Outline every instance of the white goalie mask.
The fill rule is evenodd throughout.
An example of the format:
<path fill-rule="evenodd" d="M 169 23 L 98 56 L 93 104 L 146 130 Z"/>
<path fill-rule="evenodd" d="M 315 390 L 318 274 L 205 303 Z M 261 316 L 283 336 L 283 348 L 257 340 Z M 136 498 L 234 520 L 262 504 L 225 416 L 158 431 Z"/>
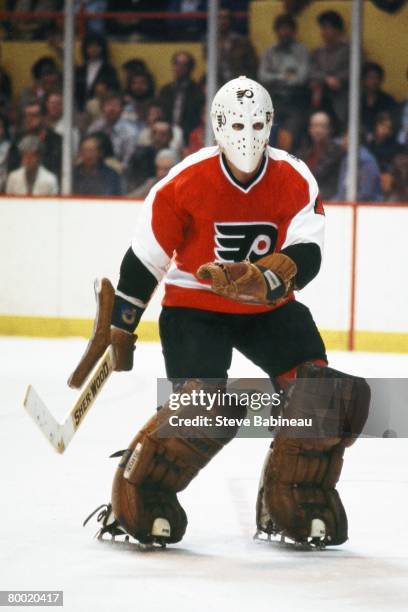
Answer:
<path fill-rule="evenodd" d="M 264 87 L 255 81 L 242 76 L 228 82 L 219 89 L 213 100 L 211 108 L 211 118 L 216 141 L 228 160 L 242 172 L 251 172 L 255 170 L 262 156 L 268 142 L 273 120 L 273 105 L 270 95 Z"/>

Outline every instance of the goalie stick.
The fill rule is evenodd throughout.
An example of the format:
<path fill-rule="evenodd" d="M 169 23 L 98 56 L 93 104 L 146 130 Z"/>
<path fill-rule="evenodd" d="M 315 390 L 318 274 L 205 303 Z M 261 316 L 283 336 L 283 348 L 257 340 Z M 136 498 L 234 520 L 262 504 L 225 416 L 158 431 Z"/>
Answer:
<path fill-rule="evenodd" d="M 80 361 L 68 381 L 70 388 L 82 388 L 81 393 L 70 410 L 64 423 L 59 424 L 31 385 L 28 387 L 24 401 L 24 407 L 49 441 L 59 453 L 63 453 L 71 441 L 76 431 L 96 399 L 114 368 L 114 353 L 110 341 L 110 324 L 115 292 L 111 283 L 106 277 L 95 281 L 94 287 L 97 309 L 92 336 Z"/>
<path fill-rule="evenodd" d="M 62 424 L 58 423 L 47 407 L 37 393 L 32 385 L 28 386 L 24 401 L 24 407 L 39 428 L 52 445 L 56 451 L 62 454 L 68 446 L 80 425 L 101 391 L 113 370 L 114 366 L 113 348 L 109 345 L 102 356 L 96 364 L 86 380 L 82 391 L 70 410 L 68 415 Z"/>

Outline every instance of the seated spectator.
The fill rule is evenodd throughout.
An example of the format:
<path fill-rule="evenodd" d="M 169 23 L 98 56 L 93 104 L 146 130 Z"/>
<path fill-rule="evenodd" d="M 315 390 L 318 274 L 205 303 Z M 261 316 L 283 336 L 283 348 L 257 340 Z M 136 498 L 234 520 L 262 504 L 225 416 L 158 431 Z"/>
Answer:
<path fill-rule="evenodd" d="M 149 146 L 137 146 L 131 158 L 128 166 L 126 175 L 127 179 L 127 191 L 131 192 L 142 184 L 147 179 L 155 175 L 155 159 L 158 152 L 163 149 L 168 149 L 173 136 L 171 125 L 163 121 L 157 121 L 152 128 L 152 144 Z"/>
<path fill-rule="evenodd" d="M 129 90 L 130 85 L 130 81 L 131 77 L 135 74 L 140 74 L 148 71 L 145 61 L 139 58 L 135 58 L 128 60 L 122 64 L 121 69 L 122 70 L 124 87 L 125 91 Z"/>
<path fill-rule="evenodd" d="M 365 146 L 360 145 L 359 149 L 358 172 L 357 201 L 361 202 L 370 201 L 374 202 L 383 200 L 383 195 L 381 187 L 381 178 L 379 166 L 375 158 Z M 346 185 L 348 169 L 348 137 L 346 133 L 341 142 L 345 154 L 341 163 L 340 168 L 337 193 L 333 200 L 338 201 L 346 201 Z"/>
<path fill-rule="evenodd" d="M 21 140 L 18 147 L 21 157 L 21 167 L 11 172 L 7 178 L 6 193 L 10 195 L 56 195 L 58 192 L 58 184 L 57 177 L 43 166 L 41 164 L 43 145 L 37 136 L 32 135 L 28 135 Z"/>
<path fill-rule="evenodd" d="M 170 40 L 189 41 L 200 41 L 204 39 L 207 25 L 206 19 L 194 18 L 183 18 L 179 19 L 170 17 L 167 21 L 167 33 Z M 208 8 L 208 4 L 207 0 L 168 0 L 166 8 L 167 12 L 177 13 L 206 12 Z"/>
<path fill-rule="evenodd" d="M 389 172 L 382 175 L 382 185 L 385 196 L 385 200 L 391 202 L 408 202 L 408 151 L 404 150 L 395 156 Z"/>
<path fill-rule="evenodd" d="M 397 107 L 396 100 L 390 95 L 382 90 L 382 84 L 384 80 L 384 70 L 378 63 L 367 63 L 363 66 L 362 75 L 361 118 L 366 137 L 371 138 L 373 135 L 377 114 L 386 112 L 396 119 Z"/>
<path fill-rule="evenodd" d="M 20 107 L 22 108 L 34 102 L 42 102 L 46 94 L 61 87 L 62 80 L 60 71 L 53 57 L 44 56 L 35 62 L 31 67 L 32 81 L 31 85 L 23 89 L 20 98 Z"/>
<path fill-rule="evenodd" d="M 10 105 L 12 98 L 12 86 L 10 77 L 6 70 L 1 66 L 1 46 L 0 49 L 0 113 L 7 117 L 10 109 Z"/>
<path fill-rule="evenodd" d="M 98 141 L 102 154 L 102 160 L 108 167 L 113 169 L 117 174 L 122 175 L 123 171 L 122 164 L 118 161 L 114 155 L 114 152 L 111 140 L 107 134 L 103 132 L 95 132 L 91 135 Z"/>
<path fill-rule="evenodd" d="M 9 128 L 8 121 L 4 115 L 0 115 L 0 193 L 3 193 L 6 184 L 7 168 L 7 162 L 8 154 L 10 146 L 10 141 Z"/>
<path fill-rule="evenodd" d="M 10 19 L 9 23 L 10 31 L 10 37 L 14 39 L 25 40 L 43 40 L 48 38 L 51 34 L 55 32 L 56 26 L 56 20 L 34 17 L 31 19 Z M 33 2 L 32 0 L 12 0 L 9 4 L 8 10 L 23 12 L 29 11 L 34 13 L 49 12 L 58 12 L 63 10 L 63 0 L 37 0 Z"/>
<path fill-rule="evenodd" d="M 78 110 L 81 112 L 85 109 L 86 102 L 94 96 L 94 86 L 96 81 L 102 77 L 108 85 L 109 90 L 119 90 L 119 83 L 116 71 L 108 60 L 108 52 L 106 40 L 102 35 L 93 33 L 87 35 L 83 40 L 81 49 L 83 61 L 82 65 L 76 68 L 75 73 L 75 97 Z"/>
<path fill-rule="evenodd" d="M 146 113 L 146 127 L 141 130 L 137 143 L 138 145 L 149 146 L 152 144 L 152 126 L 158 121 L 164 121 L 164 113 L 159 103 L 153 101 L 148 106 Z M 180 127 L 176 125 L 172 125 L 172 132 L 173 136 L 168 148 L 173 149 L 176 153 L 180 154 L 183 146 L 183 133 Z"/>
<path fill-rule="evenodd" d="M 148 194 L 151 188 L 160 180 L 165 177 L 173 166 L 179 162 L 179 158 L 173 150 L 169 149 L 162 149 L 156 154 L 155 161 L 155 176 L 149 178 L 141 185 L 128 195 L 138 199 L 144 199 Z"/>
<path fill-rule="evenodd" d="M 60 179 L 61 172 L 62 152 L 62 137 L 46 126 L 41 104 L 38 101 L 25 106 L 22 113 L 22 129 L 12 142 L 9 152 L 7 164 L 9 172 L 20 167 L 21 163 L 21 156 L 18 145 L 24 136 L 30 135 L 38 137 L 42 144 L 42 163 L 45 168 Z"/>
<path fill-rule="evenodd" d="M 111 93 L 109 88 L 110 82 L 102 76 L 95 79 L 93 90 L 93 97 L 86 102 L 85 111 L 86 117 L 85 122 L 88 127 L 93 122 L 102 118 L 103 116 L 102 110 L 103 102 Z"/>
<path fill-rule="evenodd" d="M 112 196 L 121 195 L 121 186 L 119 174 L 107 166 L 103 161 L 103 152 L 99 140 L 93 136 L 86 136 L 81 142 L 79 155 L 80 163 L 74 168 L 73 177 L 73 193 L 79 195 Z"/>
<path fill-rule="evenodd" d="M 155 84 L 153 75 L 148 71 L 138 74 L 134 74 L 130 77 L 128 90 L 125 92 L 124 97 L 125 105 L 122 117 L 135 122 L 139 120 L 145 121 L 148 106 L 153 100 L 155 92 Z"/>
<path fill-rule="evenodd" d="M 320 194 L 323 200 L 329 200 L 336 196 L 340 166 L 344 153 L 341 145 L 333 139 L 331 120 L 328 114 L 322 111 L 319 111 L 312 114 L 309 121 L 308 133 L 309 141 L 298 150 L 297 154 L 308 166 L 317 180 L 319 186 Z"/>
<path fill-rule="evenodd" d="M 292 15 L 279 15 L 275 20 L 274 25 L 278 43 L 266 49 L 261 59 L 258 75 L 260 81 L 270 93 L 272 98 L 275 112 L 275 122 L 290 133 L 293 142 L 289 144 L 289 149 L 294 142 L 295 147 L 305 122 L 309 100 L 307 83 L 310 71 L 310 58 L 308 50 L 300 43 L 296 41 L 296 23 Z"/>
<path fill-rule="evenodd" d="M 141 122 L 133 123 L 122 118 L 123 104 L 121 95 L 117 94 L 111 94 L 103 101 L 102 110 L 103 115 L 102 119 L 96 121 L 91 124 L 88 129 L 88 134 L 100 131 L 104 132 L 111 138 L 115 156 L 124 168 L 126 167 L 133 152 L 141 129 L 145 125 Z"/>
<path fill-rule="evenodd" d="M 203 92 L 197 83 L 193 80 L 191 76 L 195 66 L 195 59 L 189 52 L 181 51 L 173 55 L 171 61 L 173 73 L 173 81 L 165 85 L 160 91 L 158 100 L 164 112 L 165 118 L 171 125 L 177 125 L 181 127 L 183 131 L 184 141 L 187 142 L 190 133 L 200 122 L 200 115 L 201 109 L 205 101 Z"/>
<path fill-rule="evenodd" d="M 49 129 L 53 130 L 56 133 L 63 137 L 64 130 L 63 117 L 63 97 L 61 91 L 55 91 L 47 94 L 44 100 L 45 123 Z M 73 148 L 74 153 L 77 154 L 80 139 L 79 130 L 74 126 L 72 130 Z"/>
<path fill-rule="evenodd" d="M 348 43 L 343 40 L 344 32 L 344 23 L 342 18 L 336 11 L 325 11 L 318 16 L 318 21 L 323 42 L 323 46 L 315 50 L 312 54 L 311 74 L 310 74 L 312 94 L 312 107 L 316 109 L 323 109 L 331 114 L 335 114 L 340 124 L 344 127 L 347 119 L 348 101 L 348 83 L 350 48 Z"/>
<path fill-rule="evenodd" d="M 404 147 L 397 142 L 391 117 L 386 111 L 376 116 L 372 137 L 368 141 L 368 147 L 377 160 L 382 173 L 389 171 L 394 158 Z"/>
<path fill-rule="evenodd" d="M 231 11 L 227 9 L 220 9 L 218 16 L 218 71 L 217 78 L 219 87 L 231 79 L 244 75 L 250 78 L 256 79 L 258 66 L 258 59 L 254 48 L 250 40 L 245 36 L 234 31 L 232 25 L 233 20 Z"/>

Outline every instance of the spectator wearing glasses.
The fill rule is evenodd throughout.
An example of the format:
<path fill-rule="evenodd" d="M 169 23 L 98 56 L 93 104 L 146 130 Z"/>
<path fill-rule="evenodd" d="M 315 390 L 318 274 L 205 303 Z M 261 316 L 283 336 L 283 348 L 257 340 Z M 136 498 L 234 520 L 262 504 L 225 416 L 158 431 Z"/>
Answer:
<path fill-rule="evenodd" d="M 47 94 L 43 104 L 45 116 L 45 122 L 48 128 L 49 128 L 62 137 L 64 132 L 63 115 L 63 97 L 61 91 L 55 91 Z M 72 132 L 73 149 L 75 154 L 77 153 L 79 145 L 80 137 L 79 131 L 77 127 L 73 127 Z"/>
<path fill-rule="evenodd" d="M 38 102 L 33 102 L 24 107 L 22 114 L 22 131 L 16 137 L 12 143 L 10 149 L 7 163 L 9 172 L 20 167 L 21 161 L 21 154 L 18 146 L 23 137 L 29 135 L 36 136 L 42 143 L 42 163 L 44 167 L 60 179 L 61 172 L 62 152 L 62 137 L 46 126 L 45 119 L 42 109 L 42 105 Z"/>

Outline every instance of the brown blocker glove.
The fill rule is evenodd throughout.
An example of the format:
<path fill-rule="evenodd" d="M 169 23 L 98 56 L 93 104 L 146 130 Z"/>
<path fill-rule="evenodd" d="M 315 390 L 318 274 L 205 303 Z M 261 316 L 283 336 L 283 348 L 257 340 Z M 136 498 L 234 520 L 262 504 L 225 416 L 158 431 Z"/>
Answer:
<path fill-rule="evenodd" d="M 110 330 L 110 342 L 113 348 L 115 361 L 114 371 L 128 371 L 133 369 L 133 356 L 135 349 L 135 344 L 137 339 L 137 335 L 116 327 L 112 326 Z"/>
<path fill-rule="evenodd" d="M 297 266 L 291 258 L 281 253 L 274 253 L 259 259 L 255 264 L 248 261 L 235 263 L 221 262 L 210 262 L 201 266 L 197 271 L 197 276 L 203 280 L 212 279 L 212 290 L 217 294 L 239 302 L 263 305 L 275 305 L 284 300 L 294 288 L 294 281 L 297 271 Z"/>
<path fill-rule="evenodd" d="M 114 288 L 108 278 L 104 278 L 96 281 L 94 286 L 97 305 L 97 309 L 92 336 L 89 341 L 84 354 L 68 380 L 68 385 L 72 388 L 80 388 L 98 360 L 103 354 L 110 343 L 113 347 L 115 364 L 114 371 L 120 371 L 131 370 L 133 366 L 133 353 L 137 336 L 131 332 L 111 325 L 114 306 L 117 301 Z M 128 303 L 128 310 L 123 309 L 125 321 L 133 306 Z"/>

